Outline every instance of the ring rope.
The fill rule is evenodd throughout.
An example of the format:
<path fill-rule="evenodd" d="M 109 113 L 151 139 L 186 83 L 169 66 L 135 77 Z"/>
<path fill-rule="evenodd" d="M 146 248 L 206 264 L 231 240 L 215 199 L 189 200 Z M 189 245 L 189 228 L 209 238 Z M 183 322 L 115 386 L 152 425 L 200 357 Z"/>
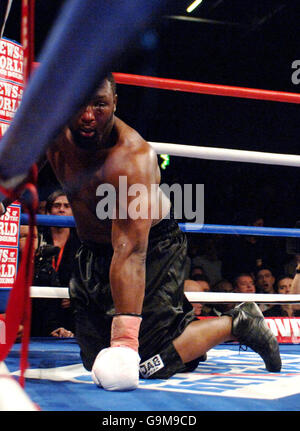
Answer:
<path fill-rule="evenodd" d="M 115 80 L 117 84 L 122 84 L 168 90 L 188 92 L 203 94 L 223 96 L 260 100 L 280 102 L 299 104 L 300 102 L 300 94 L 288 92 L 258 89 L 224 85 L 202 83 L 172 79 L 161 78 L 121 73 L 113 73 Z"/>
<path fill-rule="evenodd" d="M 300 294 L 280 294 L 244 293 L 213 292 L 185 292 L 186 297 L 190 302 L 213 303 L 230 303 L 251 302 L 267 304 L 293 304 L 300 303 Z"/>
<path fill-rule="evenodd" d="M 174 156 L 194 158 L 223 161 L 241 162 L 248 163 L 253 163 L 284 166 L 299 167 L 300 165 L 300 155 L 273 153 L 231 149 L 197 146 L 184 145 L 171 143 L 167 143 L 149 142 L 157 154 L 166 154 Z"/>
<path fill-rule="evenodd" d="M 190 302 L 217 303 L 232 303 L 252 301 L 258 303 L 270 303 L 277 304 L 300 303 L 300 294 L 262 294 L 258 293 L 248 294 L 244 293 L 210 292 L 185 292 L 186 297 Z M 69 289 L 66 287 L 53 287 L 35 286 L 31 286 L 30 292 L 31 298 L 69 298 Z"/>
<path fill-rule="evenodd" d="M 292 228 L 259 227 L 250 226 L 221 225 L 190 223 L 178 223 L 181 230 L 187 233 L 219 234 L 240 235 L 266 236 L 289 237 L 300 237 L 300 229 Z M 72 227 L 76 227 L 74 216 L 36 215 L 36 222 L 38 226 Z M 21 224 L 27 225 L 29 219 L 27 214 L 21 214 Z"/>
<path fill-rule="evenodd" d="M 278 102 L 300 104 L 300 94 L 296 93 L 279 91 L 233 86 L 214 84 L 203 83 L 173 79 L 152 77 L 132 74 L 120 73 L 115 72 L 113 75 L 117 84 L 121 84 L 160 89 L 187 92 L 199 94 L 203 94 L 241 98 Z M 39 66 L 39 62 L 33 62 L 33 69 L 37 69 Z"/>

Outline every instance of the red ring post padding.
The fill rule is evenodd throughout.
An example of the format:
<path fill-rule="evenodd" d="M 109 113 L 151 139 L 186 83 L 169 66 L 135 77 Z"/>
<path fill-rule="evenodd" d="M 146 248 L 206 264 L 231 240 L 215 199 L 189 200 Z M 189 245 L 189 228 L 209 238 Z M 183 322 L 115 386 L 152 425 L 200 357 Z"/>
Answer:
<path fill-rule="evenodd" d="M 288 92 L 277 91 L 258 89 L 239 87 L 222 85 L 201 83 L 195 82 L 178 80 L 137 75 L 121 73 L 113 73 L 115 79 L 118 84 L 123 84 L 146 87 L 169 90 L 204 94 L 243 98 L 270 101 L 291 103 L 300 104 L 300 94 Z"/>

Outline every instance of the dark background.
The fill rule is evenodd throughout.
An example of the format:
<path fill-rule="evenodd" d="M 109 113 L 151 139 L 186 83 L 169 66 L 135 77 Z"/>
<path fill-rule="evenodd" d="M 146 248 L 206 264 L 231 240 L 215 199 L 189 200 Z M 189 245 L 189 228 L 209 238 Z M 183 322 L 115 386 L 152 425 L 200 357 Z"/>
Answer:
<path fill-rule="evenodd" d="M 292 83 L 292 62 L 300 58 L 300 2 L 291 0 L 205 0 L 191 15 L 185 12 L 191 0 L 172 1 L 156 24 L 140 35 L 135 51 L 127 58 L 121 59 L 113 72 L 121 72 L 210 83 L 293 92 L 298 93 L 300 87 Z M 299 154 L 299 106 L 292 104 L 260 101 L 141 88 L 118 85 L 119 98 L 118 115 L 141 133 L 148 141 L 171 142 L 181 144 L 281 153 Z M 264 217 L 266 226 L 291 227 L 300 217 L 298 207 L 299 179 L 298 168 L 231 162 L 221 162 L 175 157 L 171 157 L 170 164 L 162 174 L 162 182 L 196 183 L 205 185 L 205 223 L 236 224 L 247 224 L 249 214 L 253 212 Z M 58 0 L 36 0 L 35 15 L 35 57 L 37 61 L 50 28 L 63 3 Z M 20 41 L 20 0 L 15 0 L 4 32 L 5 37 Z M 42 198 L 54 184 L 50 169 L 46 168 L 40 178 L 40 190 Z"/>

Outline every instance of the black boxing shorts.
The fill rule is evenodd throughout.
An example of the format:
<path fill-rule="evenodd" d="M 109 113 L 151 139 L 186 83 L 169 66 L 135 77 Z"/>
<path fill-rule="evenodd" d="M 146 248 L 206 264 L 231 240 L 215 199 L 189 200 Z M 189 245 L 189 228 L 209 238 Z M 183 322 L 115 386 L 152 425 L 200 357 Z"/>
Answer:
<path fill-rule="evenodd" d="M 193 308 L 186 298 L 183 291 L 187 245 L 186 236 L 180 229 L 173 217 L 169 217 L 152 227 L 149 236 L 146 266 L 146 284 L 142 315 L 143 319 L 141 324 L 139 336 L 140 374 L 142 378 L 168 378 L 178 372 L 191 371 L 197 367 L 199 360 L 184 364 L 174 347 L 172 341 L 182 333 L 187 325 L 195 319 Z M 70 296 L 75 314 L 75 334 L 80 347 L 83 364 L 86 369 L 90 370 L 99 351 L 110 346 L 110 335 L 112 316 L 115 312 L 109 284 L 109 270 L 113 251 L 111 245 L 83 244 L 78 251 L 76 258 L 77 262 L 75 274 L 70 283 Z"/>

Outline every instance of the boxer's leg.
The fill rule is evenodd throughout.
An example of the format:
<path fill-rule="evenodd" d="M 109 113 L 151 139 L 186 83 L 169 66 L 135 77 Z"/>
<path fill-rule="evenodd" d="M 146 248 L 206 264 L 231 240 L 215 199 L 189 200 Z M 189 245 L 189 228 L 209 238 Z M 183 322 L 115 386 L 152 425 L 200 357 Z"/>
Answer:
<path fill-rule="evenodd" d="M 281 361 L 278 344 L 275 336 L 267 325 L 259 308 L 255 303 L 247 302 L 249 303 L 243 303 L 223 315 L 219 318 L 195 321 L 189 324 L 181 335 L 174 340 L 174 346 L 183 362 L 189 362 L 195 359 L 216 345 L 229 340 L 235 339 L 244 345 L 249 347 L 260 355 L 264 361 L 268 371 L 275 372 L 279 372 L 281 368 Z"/>

